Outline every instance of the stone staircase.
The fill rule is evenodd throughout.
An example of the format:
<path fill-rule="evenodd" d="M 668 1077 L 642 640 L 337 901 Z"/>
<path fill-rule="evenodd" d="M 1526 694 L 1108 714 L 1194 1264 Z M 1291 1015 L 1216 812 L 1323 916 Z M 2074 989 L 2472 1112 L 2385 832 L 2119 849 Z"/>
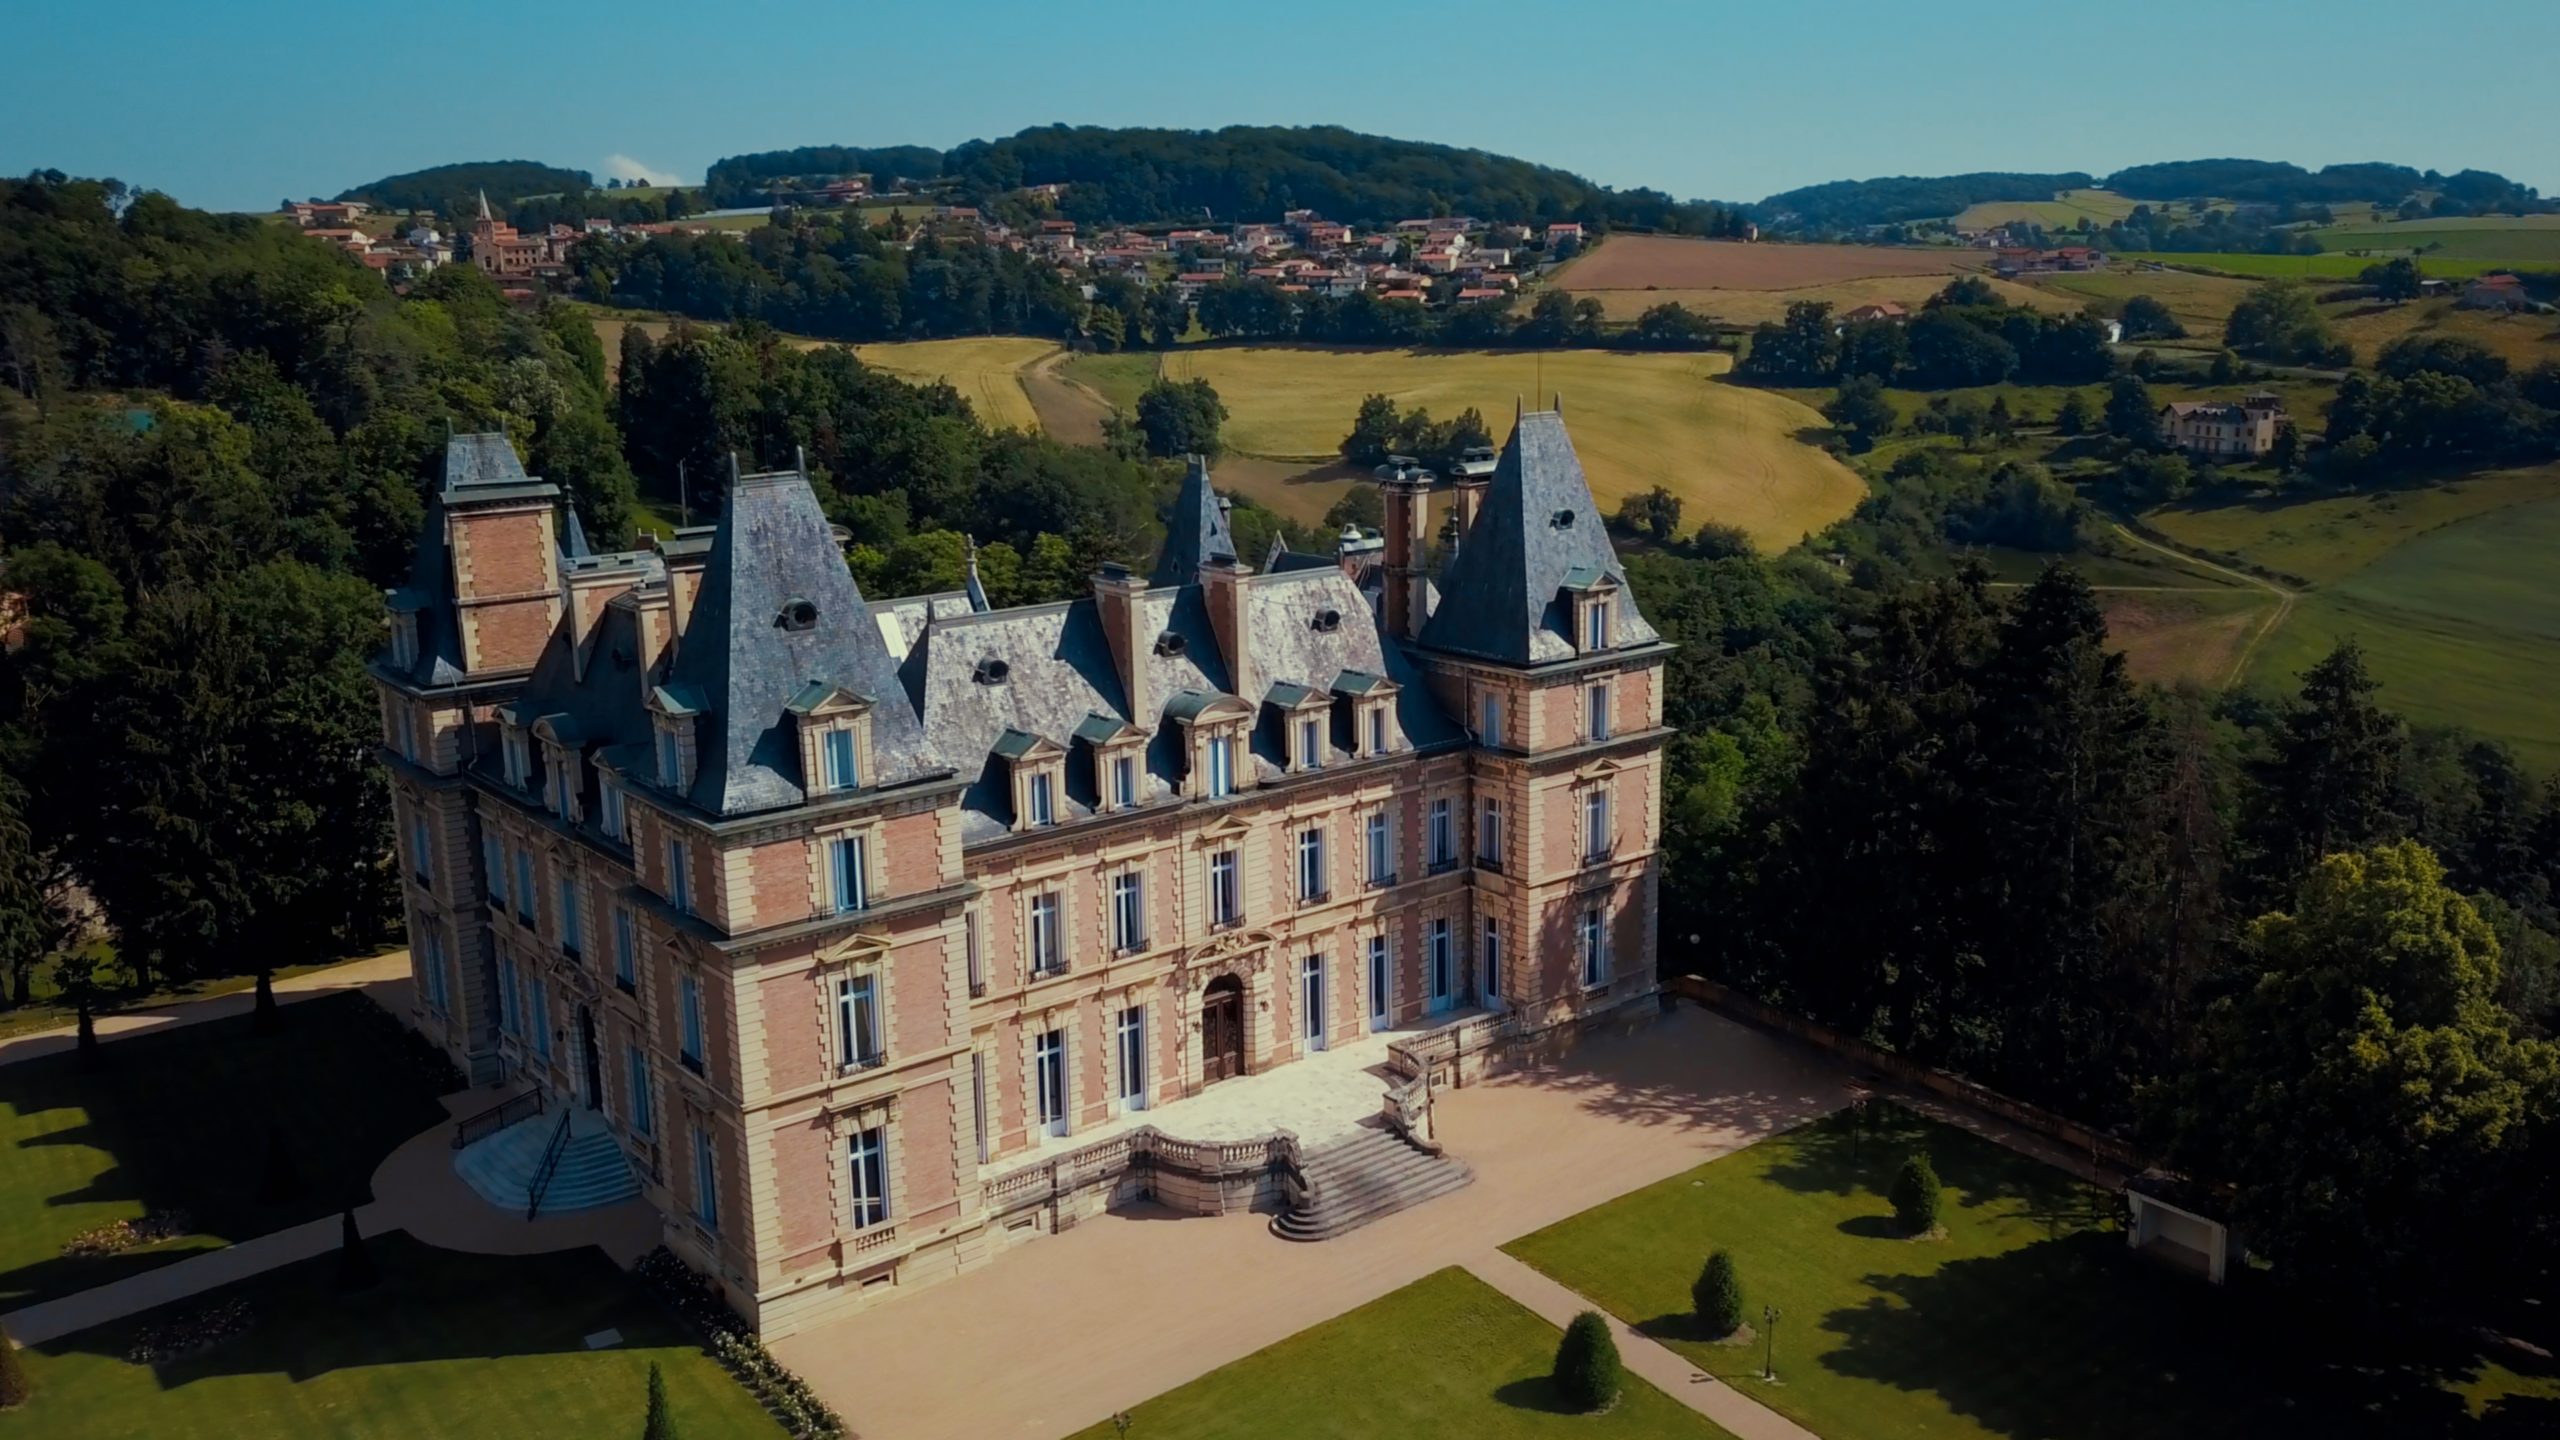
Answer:
<path fill-rule="evenodd" d="M 1384 1216 L 1462 1188 L 1474 1179 L 1471 1169 L 1455 1159 L 1421 1150 L 1387 1129 L 1363 1129 L 1308 1155 L 1301 1165 L 1312 1190 L 1312 1204 L 1295 1205 L 1273 1220 L 1271 1230 L 1285 1238 L 1307 1242 L 1329 1239 Z"/>
<path fill-rule="evenodd" d="M 640 1194 L 639 1181 L 601 1119 L 582 1108 L 568 1112 L 571 1130 L 542 1199 L 540 1214 L 564 1213 L 619 1203 Z M 544 1113 L 514 1124 L 455 1152 L 455 1171 L 481 1197 L 497 1207 L 522 1216 L 530 1200 L 530 1190 L 559 1121 L 557 1113 Z"/>

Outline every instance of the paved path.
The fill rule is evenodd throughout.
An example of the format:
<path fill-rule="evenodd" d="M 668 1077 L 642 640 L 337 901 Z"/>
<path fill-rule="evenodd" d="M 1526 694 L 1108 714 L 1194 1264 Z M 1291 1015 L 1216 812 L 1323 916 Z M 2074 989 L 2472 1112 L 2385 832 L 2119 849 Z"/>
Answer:
<path fill-rule="evenodd" d="M 1813 1433 L 1736 1391 L 1666 1347 L 1633 1329 L 1577 1293 L 1496 1248 L 1467 1261 L 1466 1268 L 1474 1275 L 1561 1329 L 1586 1309 L 1600 1312 L 1612 1331 L 1625 1368 L 1742 1440 L 1818 1440 Z"/>
<path fill-rule="evenodd" d="M 288 1004 L 352 990 L 368 990 L 387 1002 L 383 987 L 406 986 L 411 971 L 405 948 L 276 981 L 273 986 L 279 1004 Z M 102 1042 L 250 1013 L 255 1003 L 254 987 L 218 995 L 186 1000 L 99 1017 L 94 1024 Z M 0 1042 L 0 1066 L 69 1051 L 77 1046 L 77 1024 L 26 1033 Z M 405 994 L 396 1005 L 385 1003 L 396 1014 L 405 1011 Z"/>
<path fill-rule="evenodd" d="M 1317 1245 L 1273 1237 L 1263 1214 L 1187 1217 L 1153 1205 L 1132 1206 L 1021 1245 L 976 1270 L 775 1343 L 775 1351 L 869 1440 L 1053 1440 L 1448 1266 L 1472 1263 L 1498 1244 L 1837 1107 L 1846 1097 L 1845 1075 L 1827 1058 L 1687 1005 L 1633 1038 L 1594 1043 L 1575 1061 L 1437 1094 L 1439 1137 L 1477 1172 L 1474 1185 Z"/>

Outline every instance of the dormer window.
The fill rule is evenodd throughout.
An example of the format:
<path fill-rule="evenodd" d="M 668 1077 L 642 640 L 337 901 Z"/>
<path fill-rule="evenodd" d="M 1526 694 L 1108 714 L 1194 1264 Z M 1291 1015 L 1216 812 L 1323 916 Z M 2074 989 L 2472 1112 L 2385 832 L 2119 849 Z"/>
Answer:
<path fill-rule="evenodd" d="M 1133 809 L 1137 803 L 1137 778 L 1138 758 L 1134 749 L 1124 748 L 1108 758 L 1107 767 L 1109 775 L 1108 798 L 1110 807 L 1115 810 Z"/>
<path fill-rule="evenodd" d="M 1603 651 L 1612 646 L 1612 604 L 1608 598 L 1599 596 L 1584 605 L 1584 650 L 1589 651 Z"/>
<path fill-rule="evenodd" d="M 410 669 L 416 663 L 418 648 L 418 624 L 415 612 L 400 612 L 392 615 L 391 660 L 394 668 L 403 671 Z"/>
<path fill-rule="evenodd" d="M 1221 734 L 1210 737 L 1205 743 L 1206 794 L 1214 798 L 1232 795 L 1235 790 L 1235 741 L 1232 736 Z"/>
<path fill-rule="evenodd" d="M 1035 826 L 1047 826 L 1056 823 L 1054 788 L 1054 777 L 1046 771 L 1032 773 L 1027 782 L 1028 823 Z"/>
<path fill-rule="evenodd" d="M 1065 750 L 1055 742 L 1023 731 L 1008 729 L 1000 736 L 994 750 L 995 757 L 1010 764 L 1016 832 L 1052 826 L 1060 822 Z"/>
<path fill-rule="evenodd" d="M 859 771 L 856 758 L 855 736 L 851 728 L 837 728 L 824 733 L 821 745 L 824 779 L 828 790 L 838 791 L 856 788 L 859 783 Z"/>
<path fill-rule="evenodd" d="M 529 788 L 531 782 L 530 769 L 530 747 L 528 737 L 523 727 L 510 719 L 502 723 L 502 746 L 505 777 L 508 784 L 519 789 Z"/>
<path fill-rule="evenodd" d="M 1313 770 L 1321 767 L 1324 756 L 1323 722 L 1319 716 L 1301 716 L 1296 723 L 1296 738 L 1293 759 L 1300 770 Z"/>
<path fill-rule="evenodd" d="M 680 738 L 672 728 L 661 728 L 658 733 L 657 758 L 657 778 L 660 785 L 669 789 L 682 789 L 682 759 Z"/>
<path fill-rule="evenodd" d="M 869 715 L 870 701 L 839 686 L 811 680 L 785 704 L 797 720 L 802 772 L 810 795 L 844 793 L 859 789 L 871 768 Z"/>
<path fill-rule="evenodd" d="M 619 784 L 612 779 L 599 777 L 600 826 L 606 836 L 616 840 L 624 840 L 627 835 L 627 815 L 625 798 Z"/>
<path fill-rule="evenodd" d="M 691 686 L 661 686 L 652 691 L 649 703 L 654 725 L 653 750 L 655 758 L 655 780 L 660 787 L 675 793 L 688 792 L 696 779 L 698 760 L 694 720 L 703 710 Z"/>

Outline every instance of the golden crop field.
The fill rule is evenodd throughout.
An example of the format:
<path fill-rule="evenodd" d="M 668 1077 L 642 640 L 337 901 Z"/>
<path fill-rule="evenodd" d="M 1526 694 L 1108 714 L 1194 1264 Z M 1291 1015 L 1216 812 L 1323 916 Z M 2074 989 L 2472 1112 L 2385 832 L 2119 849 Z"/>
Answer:
<path fill-rule="evenodd" d="M 1656 289 L 1577 292 L 1577 298 L 1598 298 L 1612 322 L 1632 322 L 1654 305 L 1676 302 L 1695 312 L 1729 324 L 1746 326 L 1781 320 L 1789 304 L 1801 301 L 1828 302 L 1837 315 L 1865 304 L 1894 301 L 1915 309 L 1951 282 L 1948 274 L 1869 277 L 1786 289 Z M 2028 285 L 1982 277 L 2008 303 L 2061 312 L 2077 312 L 2082 302 Z"/>
<path fill-rule="evenodd" d="M 2459 309 L 2449 299 L 2392 305 L 2356 304 L 2328 309 L 2335 330 L 2354 346 L 2360 360 L 2369 364 L 2390 342 L 2412 335 L 2457 337 L 2470 340 L 2505 358 L 2515 369 L 2529 369 L 2545 360 L 2560 360 L 2560 322 L 2547 315 L 2512 315 Z"/>
<path fill-rule="evenodd" d="M 1602 351 L 1428 352 L 1300 347 L 1204 347 L 1174 352 L 1163 367 L 1172 379 L 1207 378 L 1229 409 L 1226 444 L 1247 456 L 1309 464 L 1331 461 L 1365 394 L 1380 393 L 1445 418 L 1472 406 L 1482 412 L 1498 440 L 1507 432 L 1516 400 L 1543 408 L 1557 393 L 1594 494 L 1604 510 L 1659 483 L 1686 501 L 1685 524 L 1711 520 L 1741 527 L 1766 549 L 1781 550 L 1849 512 L 1867 491 L 1857 475 L 1797 435 L 1827 426 L 1817 413 L 1790 397 L 1716 382 L 1731 358 L 1721 354 L 1626 354 Z M 1288 469 L 1250 465 L 1239 480 Z M 1276 507 L 1294 514 L 1306 507 L 1282 494 Z"/>
<path fill-rule="evenodd" d="M 2099 227 L 2129 217 L 2139 202 L 2100 188 L 2060 191 L 2049 201 L 2006 201 L 1977 203 L 1955 216 L 1952 223 L 1961 229 L 1985 229 L 2017 222 L 2027 222 L 2055 230 L 2073 227 L 2084 217 Z"/>
<path fill-rule="evenodd" d="M 1818 244 L 1751 243 L 1666 236 L 1624 235 L 1611 238 L 1557 270 L 1554 280 L 1559 288 L 1577 293 L 1616 290 L 1675 289 L 1761 290 L 1797 288 L 1886 275 L 1945 275 L 1974 256 L 1956 249 Z"/>
<path fill-rule="evenodd" d="M 1019 337 L 997 336 L 862 345 L 854 348 L 863 361 L 912 382 L 947 381 L 969 401 L 983 424 L 1038 431 L 1041 419 L 1024 384 L 1024 371 L 1061 350 L 1054 341 Z"/>
<path fill-rule="evenodd" d="M 2111 269 L 2103 271 L 2060 273 L 2038 276 L 2034 288 L 2079 300 L 2105 300 L 2119 303 L 2136 295 L 2147 295 L 2164 304 L 2195 338 L 2219 338 L 2232 310 L 2257 282 L 2230 277 L 2171 270 L 2131 271 Z"/>

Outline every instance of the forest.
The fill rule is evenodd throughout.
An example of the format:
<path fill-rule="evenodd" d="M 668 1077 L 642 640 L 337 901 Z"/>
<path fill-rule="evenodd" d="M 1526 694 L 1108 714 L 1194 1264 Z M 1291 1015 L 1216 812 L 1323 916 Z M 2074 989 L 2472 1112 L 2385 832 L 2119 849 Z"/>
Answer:
<path fill-rule="evenodd" d="M 448 218 L 476 213 L 477 198 L 484 194 L 498 207 L 523 197 L 553 193 L 580 193 L 595 189 L 591 173 L 525 160 L 449 163 L 386 177 L 341 191 L 335 198 L 340 201 L 365 201 L 379 208 L 402 211 L 427 210 Z"/>

